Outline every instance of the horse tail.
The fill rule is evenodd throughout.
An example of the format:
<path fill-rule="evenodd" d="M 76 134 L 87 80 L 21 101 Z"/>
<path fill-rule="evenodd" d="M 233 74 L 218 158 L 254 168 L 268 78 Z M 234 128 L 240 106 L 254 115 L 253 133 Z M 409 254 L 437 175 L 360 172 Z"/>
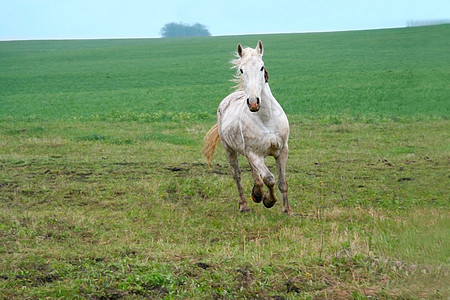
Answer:
<path fill-rule="evenodd" d="M 218 124 L 215 124 L 207 133 L 204 138 L 204 140 L 203 153 L 206 158 L 208 162 L 208 166 L 210 167 L 213 160 L 214 152 L 220 141 L 219 133 L 218 128 Z"/>

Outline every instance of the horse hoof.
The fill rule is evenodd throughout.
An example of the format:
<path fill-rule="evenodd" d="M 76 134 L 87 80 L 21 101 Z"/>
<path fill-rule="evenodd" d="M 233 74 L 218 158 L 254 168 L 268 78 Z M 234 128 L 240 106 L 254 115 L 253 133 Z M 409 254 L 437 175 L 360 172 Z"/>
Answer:
<path fill-rule="evenodd" d="M 262 200 L 263 199 L 263 195 L 260 189 L 259 189 L 254 186 L 253 185 L 252 194 L 252 200 L 256 203 L 260 203 Z"/>
<path fill-rule="evenodd" d="M 267 197 L 264 197 L 263 199 L 263 203 L 266 208 L 270 208 L 274 206 L 277 200 L 278 199 L 272 199 L 272 201 L 269 201 L 271 200 Z"/>
<path fill-rule="evenodd" d="M 240 207 L 240 212 L 243 213 L 249 212 L 251 210 L 246 206 L 242 207 Z"/>
<path fill-rule="evenodd" d="M 287 209 L 283 209 L 284 214 L 288 216 L 292 216 L 293 214 L 291 209 L 289 208 Z"/>

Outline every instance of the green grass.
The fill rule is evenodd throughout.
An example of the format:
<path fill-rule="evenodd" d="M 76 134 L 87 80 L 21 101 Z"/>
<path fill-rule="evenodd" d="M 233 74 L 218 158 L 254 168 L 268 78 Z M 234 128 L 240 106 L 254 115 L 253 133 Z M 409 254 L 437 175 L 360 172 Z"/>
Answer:
<path fill-rule="evenodd" d="M 99 117 L 103 118 L 122 117 L 118 113 L 136 118 L 140 115 L 151 116 L 159 111 L 175 113 L 209 114 L 213 115 L 220 100 L 230 91 L 232 72 L 229 62 L 238 42 L 254 47 L 258 38 L 263 40 L 265 47 L 264 59 L 270 74 L 271 89 L 288 113 L 308 117 L 346 115 L 354 119 L 375 118 L 449 118 L 448 94 L 449 63 L 447 50 L 450 46 L 447 36 L 449 25 L 444 26 L 338 33 L 269 35 L 265 36 L 241 36 L 189 39 L 110 40 L 96 41 L 50 41 L 0 42 L 1 90 L 2 109 L 0 115 L 2 119 L 46 120 Z"/>
<path fill-rule="evenodd" d="M 326 298 L 331 299 L 446 299 L 449 295 L 449 166 L 450 152 L 448 26 L 354 32 L 182 39 L 0 42 L 0 298 L 43 298 L 290 299 Z M 237 194 L 223 150 L 218 148 L 213 166 L 209 168 L 201 157 L 202 137 L 214 123 L 216 106 L 230 90 L 232 74 L 228 62 L 237 43 L 254 46 L 258 38 L 262 38 L 272 91 L 288 113 L 291 129 L 288 177 L 293 218 L 284 216 L 279 202 L 270 211 L 250 200 L 252 181 L 249 166 L 242 158 L 243 182 L 252 212 L 238 213 Z M 274 160 L 268 157 L 267 164 L 274 170 Z"/>

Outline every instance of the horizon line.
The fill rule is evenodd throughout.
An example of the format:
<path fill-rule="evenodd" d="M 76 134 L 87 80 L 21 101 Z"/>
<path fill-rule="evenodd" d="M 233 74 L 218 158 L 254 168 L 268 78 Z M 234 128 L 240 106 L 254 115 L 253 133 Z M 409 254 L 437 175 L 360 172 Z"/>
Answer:
<path fill-rule="evenodd" d="M 226 37 L 235 36 L 258 35 L 265 35 L 288 34 L 299 34 L 322 33 L 335 33 L 340 32 L 363 31 L 383 30 L 394 29 L 399 29 L 415 27 L 422 27 L 443 25 L 445 24 L 431 24 L 433 25 L 413 26 L 406 26 L 408 25 L 400 26 L 383 27 L 369 28 L 347 29 L 325 30 L 292 31 L 280 32 L 249 33 L 235 34 L 220 34 L 208 36 L 202 36 L 205 37 Z M 94 40 L 120 40 L 143 39 L 166 39 L 189 38 L 196 38 L 194 37 L 170 37 L 170 38 L 159 36 L 132 36 L 128 37 L 80 37 L 58 38 L 45 37 L 43 38 L 8 38 L 4 39 L 0 38 L 0 42 L 12 42 L 35 41 L 71 41 Z"/>

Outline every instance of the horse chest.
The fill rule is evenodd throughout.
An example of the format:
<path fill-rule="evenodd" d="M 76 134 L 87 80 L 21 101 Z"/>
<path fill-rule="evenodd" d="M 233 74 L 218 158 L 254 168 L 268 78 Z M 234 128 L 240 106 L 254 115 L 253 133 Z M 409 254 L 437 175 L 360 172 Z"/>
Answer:
<path fill-rule="evenodd" d="M 278 155 L 284 144 L 284 140 L 282 135 L 277 131 L 273 129 L 262 129 L 259 134 L 255 135 L 256 138 L 248 138 L 246 146 L 259 154 L 265 156 L 269 155 L 274 156 L 278 156 Z"/>
<path fill-rule="evenodd" d="M 265 149 L 266 147 L 265 155 L 270 155 L 277 156 L 283 145 L 284 144 L 280 135 L 273 132 L 268 132 L 266 133 L 265 133 L 263 138 L 265 141 Z"/>

